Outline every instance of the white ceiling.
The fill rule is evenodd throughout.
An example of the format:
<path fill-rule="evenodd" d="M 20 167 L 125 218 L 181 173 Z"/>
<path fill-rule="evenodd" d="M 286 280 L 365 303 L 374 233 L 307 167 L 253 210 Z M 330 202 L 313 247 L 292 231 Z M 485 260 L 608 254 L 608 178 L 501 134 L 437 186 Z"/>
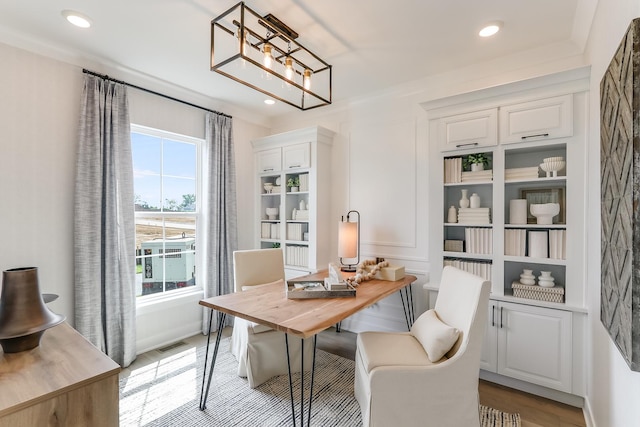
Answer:
<path fill-rule="evenodd" d="M 544 46 L 563 44 L 573 54 L 582 54 L 597 0 L 399 0 L 395 1 L 369 0 L 250 0 L 245 3 L 259 14 L 271 13 L 299 33 L 298 41 L 333 66 L 333 101 L 338 102 L 362 97 L 397 85 L 473 64 Z M 210 20 L 238 2 L 231 0 L 0 0 L 0 40 L 10 44 L 16 40 L 28 41 L 49 49 L 147 75 L 235 105 L 268 115 L 286 114 L 294 108 L 286 105 L 265 106 L 265 96 L 209 70 Z M 94 26 L 84 30 L 72 26 L 60 15 L 63 9 L 74 9 L 91 17 Z M 482 39 L 476 35 L 484 23 L 497 20 L 505 22 L 502 31 L 492 38 Z"/>

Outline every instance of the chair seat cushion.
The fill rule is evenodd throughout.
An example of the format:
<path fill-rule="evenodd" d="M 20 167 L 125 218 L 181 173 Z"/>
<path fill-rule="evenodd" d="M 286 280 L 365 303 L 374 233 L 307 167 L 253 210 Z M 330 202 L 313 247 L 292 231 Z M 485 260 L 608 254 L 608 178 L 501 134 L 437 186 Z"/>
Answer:
<path fill-rule="evenodd" d="M 424 366 L 433 365 L 434 363 L 430 361 L 423 347 L 410 333 L 364 332 L 358 334 L 357 341 L 358 352 L 360 355 L 362 363 L 368 373 L 375 368 L 385 366 Z"/>
<path fill-rule="evenodd" d="M 411 333 L 422 345 L 427 354 L 430 361 L 435 362 L 441 359 L 454 345 L 460 335 L 460 331 L 454 327 L 449 326 L 440 320 L 435 310 L 431 309 L 422 314 L 414 323 L 411 329 Z"/>

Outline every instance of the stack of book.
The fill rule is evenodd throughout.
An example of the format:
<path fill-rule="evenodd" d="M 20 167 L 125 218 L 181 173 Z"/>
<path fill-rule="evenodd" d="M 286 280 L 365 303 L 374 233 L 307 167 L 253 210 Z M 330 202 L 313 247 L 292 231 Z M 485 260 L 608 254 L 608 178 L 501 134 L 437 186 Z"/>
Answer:
<path fill-rule="evenodd" d="M 492 170 L 483 170 L 479 171 L 472 171 L 462 172 L 461 177 L 461 182 L 483 182 L 492 181 Z"/>
<path fill-rule="evenodd" d="M 512 256 L 518 256 L 525 257 L 526 241 L 526 230 L 522 229 L 505 229 L 505 255 Z"/>
<path fill-rule="evenodd" d="M 566 259 L 566 230 L 549 230 L 549 258 L 556 259 Z"/>
<path fill-rule="evenodd" d="M 308 224 L 292 223 L 287 223 L 287 240 L 302 241 L 303 239 L 303 234 L 306 230 Z"/>
<path fill-rule="evenodd" d="M 264 221 L 261 225 L 261 238 L 267 238 L 265 239 L 271 238 L 271 224 L 269 223 L 264 223 Z"/>
<path fill-rule="evenodd" d="M 460 208 L 458 212 L 458 223 L 469 224 L 490 224 L 490 208 Z"/>
<path fill-rule="evenodd" d="M 492 254 L 492 229 L 488 228 L 465 228 L 465 250 L 467 253 L 484 254 Z"/>
<path fill-rule="evenodd" d="M 537 165 L 536 167 L 529 167 L 517 168 L 505 169 L 505 181 L 521 180 L 538 179 L 538 169 Z"/>
<path fill-rule="evenodd" d="M 309 251 L 308 247 L 304 246 L 290 246 L 290 245 L 286 247 L 286 260 L 288 265 L 307 267 L 308 263 L 308 257 Z"/>
<path fill-rule="evenodd" d="M 461 182 L 462 172 L 462 157 L 456 157 L 454 158 L 444 158 L 444 183 L 457 183 Z"/>
<path fill-rule="evenodd" d="M 443 266 L 452 266 L 479 276 L 482 277 L 486 280 L 491 280 L 491 270 L 492 264 L 472 261 L 468 261 L 459 259 L 443 259 Z"/>
<path fill-rule="evenodd" d="M 309 191 L 309 173 L 299 174 L 299 191 L 304 192 Z"/>

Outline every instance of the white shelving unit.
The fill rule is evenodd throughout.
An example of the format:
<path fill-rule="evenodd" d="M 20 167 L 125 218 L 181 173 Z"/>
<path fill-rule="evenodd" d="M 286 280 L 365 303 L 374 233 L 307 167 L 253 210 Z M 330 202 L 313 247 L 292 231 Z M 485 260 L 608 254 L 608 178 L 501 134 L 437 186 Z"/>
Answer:
<path fill-rule="evenodd" d="M 294 277 L 327 268 L 330 256 L 330 192 L 330 157 L 333 132 L 321 127 L 312 127 L 270 136 L 252 141 L 255 156 L 256 174 L 256 213 L 257 225 L 256 248 L 282 247 L 285 259 L 285 269 L 287 277 Z M 276 217 L 271 220 L 267 214 L 267 208 L 277 209 Z M 287 186 L 288 180 L 296 180 L 300 183 L 296 189 Z M 272 189 L 265 189 L 265 184 L 272 184 Z"/>
<path fill-rule="evenodd" d="M 441 100 L 432 108 L 426 107 L 429 119 L 430 173 L 430 244 L 431 281 L 426 287 L 430 296 L 430 307 L 435 303 L 442 268 L 448 260 L 457 259 L 491 266 L 485 269 L 492 283 L 489 318 L 483 351 L 481 377 L 570 404 L 579 405 L 585 392 L 583 369 L 584 328 L 586 323 L 585 254 L 585 216 L 586 202 L 585 173 L 588 75 L 568 73 L 532 83 L 521 83 L 454 98 L 449 101 Z M 565 232 L 566 259 L 507 254 L 505 236 L 507 230 L 524 230 L 525 238 L 532 232 Z M 539 193 L 560 195 L 562 211 L 550 225 L 537 225 L 532 217 L 527 224 L 509 224 L 511 200 L 529 197 L 531 202 Z M 511 286 L 525 269 L 532 269 L 536 277 L 543 271 L 551 271 L 557 286 L 564 288 L 564 302 L 551 302 L 514 296 Z M 444 183 L 445 160 L 483 152 L 490 158 L 491 181 Z M 490 209 L 490 224 L 448 223 L 448 211 L 452 205 L 458 208 L 463 188 L 480 196 L 481 207 Z M 484 228 L 491 230 L 491 253 L 452 252 L 444 250 L 444 240 L 465 240 L 465 229 Z M 567 163 L 555 178 L 540 170 L 538 176 L 525 179 L 505 179 L 505 169 L 538 167 L 546 157 L 562 156 Z M 446 133 L 453 126 L 466 132 Z M 472 132 L 477 132 L 477 145 Z"/>

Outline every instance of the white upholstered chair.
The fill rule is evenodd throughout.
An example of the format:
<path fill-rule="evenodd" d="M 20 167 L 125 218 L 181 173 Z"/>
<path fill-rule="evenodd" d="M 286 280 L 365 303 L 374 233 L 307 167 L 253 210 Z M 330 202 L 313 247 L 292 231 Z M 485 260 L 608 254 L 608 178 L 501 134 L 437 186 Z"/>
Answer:
<path fill-rule="evenodd" d="M 481 350 L 487 319 L 490 283 L 479 277 L 452 267 L 444 267 L 435 308 L 424 313 L 415 321 L 410 332 L 399 333 L 377 332 L 365 332 L 358 335 L 357 341 L 355 383 L 355 395 L 361 409 L 364 426 L 390 426 L 479 427 L 478 382 Z"/>
<path fill-rule="evenodd" d="M 238 376 L 247 377 L 250 388 L 255 388 L 272 377 L 278 375 L 288 374 L 287 358 L 284 333 L 250 321 L 236 317 L 231 338 L 231 352 L 238 361 Z M 282 281 L 283 293 L 285 275 L 282 248 L 234 251 L 234 271 L 235 291 L 259 292 L 259 285 Z M 289 350 L 291 365 L 291 372 L 300 372 L 301 352 L 300 338 L 295 337 L 289 337 Z M 313 354 L 313 341 L 308 338 L 305 342 L 305 369 L 310 368 Z"/>

